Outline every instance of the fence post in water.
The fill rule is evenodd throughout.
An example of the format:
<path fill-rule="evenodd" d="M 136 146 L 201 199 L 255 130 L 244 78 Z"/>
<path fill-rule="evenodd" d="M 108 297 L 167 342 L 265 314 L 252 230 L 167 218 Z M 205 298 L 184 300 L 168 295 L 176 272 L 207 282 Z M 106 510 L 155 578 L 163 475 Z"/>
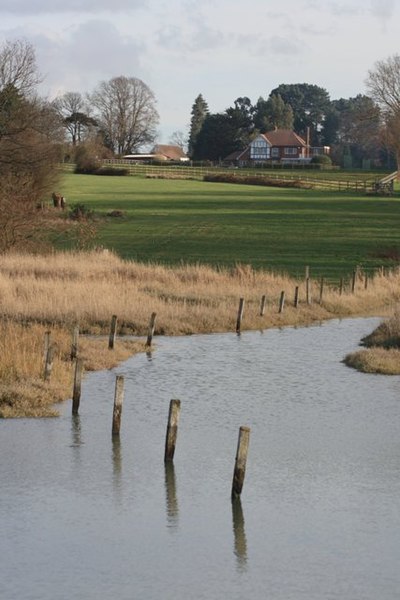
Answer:
<path fill-rule="evenodd" d="M 83 367 L 83 359 L 77 359 L 75 364 L 75 368 L 73 389 L 73 393 L 72 400 L 73 400 L 72 407 L 72 414 L 77 416 L 79 409 L 81 394 L 81 386 Z"/>
<path fill-rule="evenodd" d="M 178 428 L 181 402 L 177 399 L 170 400 L 167 430 L 166 435 L 165 449 L 164 462 L 173 461 L 177 437 Z"/>
<path fill-rule="evenodd" d="M 54 355 L 55 347 L 54 345 L 49 345 L 46 355 L 44 373 L 44 380 L 46 381 L 50 379 L 50 377 L 53 366 Z"/>
<path fill-rule="evenodd" d="M 236 329 L 236 333 L 238 333 L 239 334 L 241 330 L 241 323 L 243 315 L 244 305 L 244 298 L 240 298 L 239 305 L 238 313 L 237 318 Z"/>
<path fill-rule="evenodd" d="M 265 311 L 266 297 L 266 295 L 263 295 L 261 299 L 260 310 L 260 316 L 263 316 Z"/>
<path fill-rule="evenodd" d="M 119 435 L 120 432 L 121 422 L 122 407 L 124 394 L 124 377 L 121 375 L 117 375 L 115 385 L 114 406 L 113 410 L 112 431 L 112 435 Z"/>
<path fill-rule="evenodd" d="M 294 307 L 297 308 L 298 308 L 299 300 L 299 286 L 296 286 L 295 288 L 294 303 Z"/>
<path fill-rule="evenodd" d="M 113 314 L 111 321 L 111 322 L 108 347 L 109 349 L 113 349 L 115 344 L 116 333 L 117 323 L 117 316 Z"/>
<path fill-rule="evenodd" d="M 322 277 L 320 283 L 320 287 L 319 304 L 321 305 L 322 303 L 324 287 L 324 277 Z"/>
<path fill-rule="evenodd" d="M 280 295 L 279 308 L 279 313 L 282 313 L 284 308 L 285 297 L 285 293 L 283 290 Z"/>
<path fill-rule="evenodd" d="M 147 347 L 151 347 L 153 335 L 154 335 L 155 326 L 156 314 L 157 313 L 153 312 L 150 319 L 148 330 L 147 340 L 145 346 Z"/>
<path fill-rule="evenodd" d="M 239 432 L 238 442 L 235 463 L 232 485 L 231 497 L 234 498 L 240 495 L 242 491 L 245 475 L 250 433 L 250 428 L 248 427 L 241 426 Z"/>
<path fill-rule="evenodd" d="M 79 330 L 79 326 L 75 326 L 73 330 L 70 357 L 71 361 L 73 361 L 77 356 L 78 348 Z"/>

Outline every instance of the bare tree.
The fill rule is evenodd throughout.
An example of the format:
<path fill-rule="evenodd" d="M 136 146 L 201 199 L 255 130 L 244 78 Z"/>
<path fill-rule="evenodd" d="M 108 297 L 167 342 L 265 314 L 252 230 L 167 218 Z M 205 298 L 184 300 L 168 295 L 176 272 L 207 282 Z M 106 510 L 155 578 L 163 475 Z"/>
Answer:
<path fill-rule="evenodd" d="M 38 74 L 34 49 L 32 45 L 26 41 L 22 40 L 6 41 L 3 47 L 0 51 L 0 90 L 8 87 L 12 87 L 16 89 L 25 96 L 31 94 L 41 80 L 41 76 Z"/>
<path fill-rule="evenodd" d="M 371 96 L 381 109 L 387 131 L 387 139 L 391 148 L 396 155 L 398 170 L 400 167 L 400 139 L 399 135 L 400 129 L 400 55 L 396 54 L 384 60 L 376 62 L 374 69 L 369 71 L 366 83 L 367 88 Z"/>
<path fill-rule="evenodd" d="M 78 92 L 66 92 L 63 96 L 56 98 L 53 102 L 54 108 L 61 119 L 64 127 L 70 136 L 73 147 L 86 140 L 90 133 L 97 123 L 94 119 L 90 117 L 90 106 L 83 96 Z"/>
<path fill-rule="evenodd" d="M 119 154 L 135 152 L 142 146 L 153 142 L 156 136 L 156 128 L 159 117 L 156 108 L 156 101 L 153 92 L 142 80 L 131 77 L 118 76 L 107 82 L 102 82 L 90 96 L 91 103 L 98 112 L 98 120 L 104 135 L 106 145 Z"/>
<path fill-rule="evenodd" d="M 187 151 L 188 143 L 188 137 L 183 131 L 179 130 L 172 132 L 169 142 L 170 142 L 170 144 L 180 147 L 185 153 Z"/>
<path fill-rule="evenodd" d="M 60 159 L 60 122 L 55 112 L 49 104 L 34 95 L 34 86 L 40 78 L 36 74 L 33 48 L 23 42 L 5 43 L 4 49 L 0 49 L 0 230 L 2 234 L 0 252 L 25 242 L 30 244 L 48 226 L 43 222 L 44 213 L 37 208 L 45 197 L 50 193 L 58 178 L 58 172 L 56 166 Z M 42 229 L 38 226 L 41 220 Z"/>

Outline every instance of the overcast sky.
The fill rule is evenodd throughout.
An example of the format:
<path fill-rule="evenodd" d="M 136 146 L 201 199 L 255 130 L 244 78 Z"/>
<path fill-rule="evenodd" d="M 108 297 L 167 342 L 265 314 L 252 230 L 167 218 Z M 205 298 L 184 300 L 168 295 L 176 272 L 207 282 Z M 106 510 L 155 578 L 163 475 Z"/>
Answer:
<path fill-rule="evenodd" d="M 238 96 L 248 96 L 254 103 L 261 95 L 266 99 L 272 89 L 282 83 L 306 83 L 319 85 L 329 92 L 331 99 L 346 98 L 365 92 L 364 80 L 376 61 L 400 52 L 400 0 L 180 0 L 0 0 L 0 42 L 23 38 L 34 45 L 39 69 L 45 78 L 40 93 L 50 98 L 68 91 L 91 92 L 99 82 L 119 75 L 139 77 L 155 92 L 160 119 L 159 142 L 168 143 L 171 133 L 176 130 L 186 131 L 190 122 L 190 112 L 195 97 L 202 92 L 212 112 L 224 111 Z"/>

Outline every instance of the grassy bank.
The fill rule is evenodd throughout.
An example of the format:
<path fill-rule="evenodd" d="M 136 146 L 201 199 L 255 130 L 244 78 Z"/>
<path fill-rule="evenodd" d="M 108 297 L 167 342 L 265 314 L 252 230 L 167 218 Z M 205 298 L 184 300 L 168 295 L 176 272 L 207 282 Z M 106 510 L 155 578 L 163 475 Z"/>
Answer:
<path fill-rule="evenodd" d="M 370 273 L 382 265 L 394 265 L 400 256 L 400 246 L 398 242 L 398 221 L 400 209 L 400 198 L 396 196 L 389 198 L 371 197 L 360 194 L 310 190 L 262 188 L 256 186 L 213 183 L 198 181 L 159 180 L 136 177 L 115 177 L 65 174 L 61 191 L 66 197 L 69 204 L 83 203 L 98 215 L 98 233 L 97 244 L 116 251 L 122 257 L 143 262 L 155 262 L 169 265 L 205 263 L 214 266 L 233 267 L 236 263 L 251 264 L 254 268 L 284 272 L 296 278 L 303 275 L 305 265 L 310 265 L 312 276 L 323 276 L 332 280 L 348 275 L 357 264 Z M 106 216 L 114 210 L 122 211 L 122 217 Z"/>
<path fill-rule="evenodd" d="M 107 334 L 112 314 L 118 315 L 119 333 L 142 335 L 146 334 L 151 312 L 157 312 L 156 334 L 184 334 L 235 331 L 239 297 L 246 299 L 242 329 L 264 329 L 277 326 L 306 324 L 317 320 L 354 315 L 387 314 L 393 311 L 400 298 L 400 275 L 380 273 L 369 279 L 366 289 L 363 273 L 359 273 L 353 294 L 348 279 L 342 293 L 336 286 L 325 286 L 320 303 L 320 281 L 311 281 L 311 303 L 307 305 L 305 281 L 244 266 L 227 269 L 185 264 L 175 268 L 123 260 L 108 251 L 87 253 L 65 253 L 42 255 L 3 255 L 0 267 L 1 346 L 0 351 L 0 416 L 48 416 L 54 413 L 53 402 L 70 397 L 72 389 L 72 366 L 69 358 L 72 328 L 77 322 L 82 332 Z M 106 340 L 87 340 L 83 341 L 80 350 L 86 369 L 106 368 L 129 356 L 134 351 L 145 349 L 142 341 L 134 346 L 118 341 L 116 352 L 108 352 Z M 56 359 L 50 383 L 43 381 L 43 342 L 45 330 L 51 330 L 56 347 Z M 281 291 L 285 291 L 286 301 L 283 312 L 277 312 Z M 296 285 L 299 289 L 299 308 L 292 306 Z M 267 300 L 264 314 L 260 316 L 260 300 L 264 294 Z"/>
<path fill-rule="evenodd" d="M 362 345 L 366 348 L 350 354 L 346 356 L 344 362 L 349 366 L 366 373 L 375 373 L 389 375 L 400 375 L 400 315 L 397 311 L 393 316 L 382 322 L 372 333 L 361 340 Z"/>

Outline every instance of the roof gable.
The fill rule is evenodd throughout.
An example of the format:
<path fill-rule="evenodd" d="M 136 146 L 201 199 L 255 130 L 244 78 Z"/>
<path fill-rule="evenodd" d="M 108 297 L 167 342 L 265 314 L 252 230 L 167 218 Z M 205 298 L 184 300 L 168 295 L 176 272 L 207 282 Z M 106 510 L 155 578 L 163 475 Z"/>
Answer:
<path fill-rule="evenodd" d="M 281 129 L 275 129 L 277 130 L 270 131 L 260 135 L 266 139 L 268 143 L 272 146 L 297 146 L 305 146 L 307 145 L 304 139 L 291 130 Z"/>
<path fill-rule="evenodd" d="M 187 158 L 187 156 L 184 152 L 181 147 L 173 145 L 156 145 L 152 152 L 155 154 L 163 155 L 172 160 L 178 160 L 183 158 Z"/>

